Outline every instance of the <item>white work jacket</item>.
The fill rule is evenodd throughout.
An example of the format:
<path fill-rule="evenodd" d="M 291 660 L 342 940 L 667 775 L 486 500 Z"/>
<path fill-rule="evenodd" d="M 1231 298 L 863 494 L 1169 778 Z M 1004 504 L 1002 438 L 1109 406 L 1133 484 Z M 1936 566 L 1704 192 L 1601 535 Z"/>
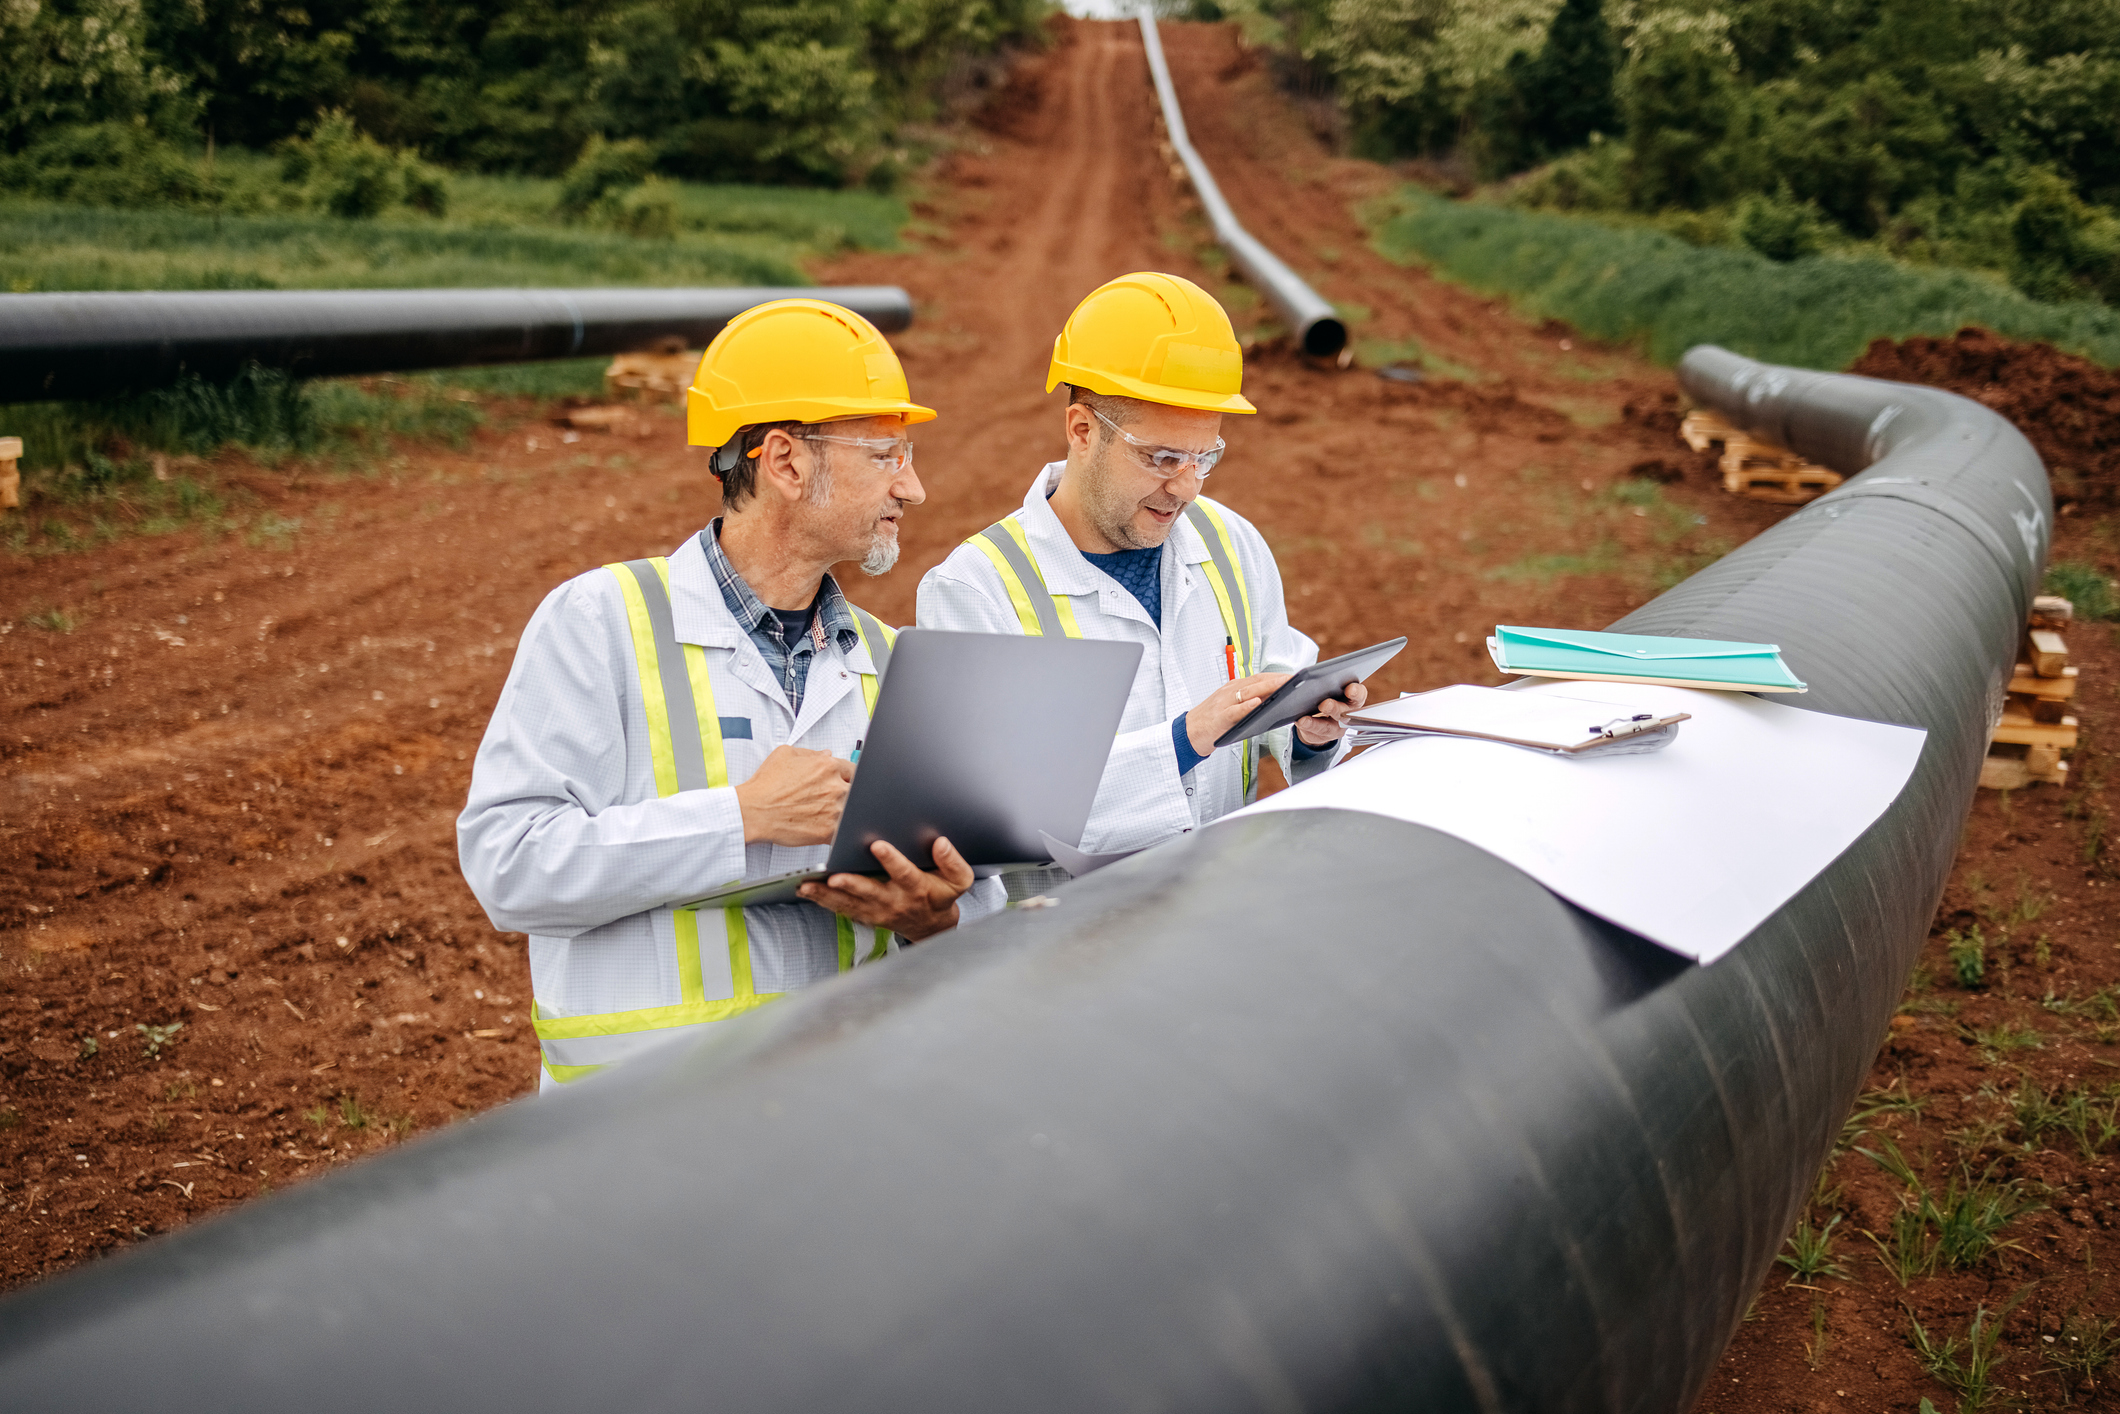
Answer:
<path fill-rule="evenodd" d="M 644 691 L 633 623 L 641 619 L 640 593 L 618 577 L 632 566 L 592 570 L 552 590 L 530 621 L 476 759 L 468 802 L 457 824 L 465 877 L 496 928 L 526 932 L 547 1085 L 623 1060 L 679 1031 L 730 1015 L 889 951 L 891 934 L 849 924 L 809 902 L 696 912 L 672 907 L 732 882 L 822 866 L 828 847 L 746 843 L 734 785 L 752 776 L 772 749 L 786 743 L 848 756 L 865 734 L 869 716 L 861 676 L 877 671 L 864 641 L 847 653 L 833 640 L 811 658 L 800 716 L 725 602 L 696 534 L 667 558 L 667 622 L 694 673 L 702 666 L 712 697 L 691 737 L 694 772 L 707 735 L 707 787 L 682 789 L 671 783 L 669 711 L 662 678 L 653 696 L 664 717 L 660 742 Z M 989 879 L 959 901 L 965 921 L 1002 906 L 1002 888 Z M 715 746 L 725 765 L 716 779 Z"/>
<path fill-rule="evenodd" d="M 1081 846 L 1089 854 L 1141 849 L 1208 823 L 1246 804 L 1257 785 L 1242 746 L 1218 749 L 1181 776 L 1170 723 L 1228 680 L 1229 629 L 1211 576 L 1211 548 L 1187 516 L 1174 523 L 1162 559 L 1161 631 L 1134 595 L 1083 557 L 1047 502 L 1067 468 L 1064 461 L 1044 466 L 1011 518 L 1055 603 L 1065 600 L 1078 636 L 1140 643 L 1145 648 Z M 1282 583 L 1270 549 L 1254 526 L 1224 505 L 1205 501 L 1223 528 L 1241 581 L 1230 602 L 1248 604 L 1252 637 L 1251 672 L 1293 671 L 1317 662 L 1317 644 L 1288 624 Z M 1033 632 L 1015 606 L 999 568 L 974 536 L 922 579 L 916 618 L 921 628 L 997 633 Z M 1289 773 L 1290 729 L 1284 728 L 1259 739 Z"/>

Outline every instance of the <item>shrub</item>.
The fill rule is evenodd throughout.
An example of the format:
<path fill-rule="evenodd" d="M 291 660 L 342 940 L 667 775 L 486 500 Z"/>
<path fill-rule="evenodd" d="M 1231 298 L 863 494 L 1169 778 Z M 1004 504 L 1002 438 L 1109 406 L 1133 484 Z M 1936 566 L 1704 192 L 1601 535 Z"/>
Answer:
<path fill-rule="evenodd" d="M 87 205 L 126 208 L 209 205 L 215 192 L 185 153 L 146 126 L 125 121 L 50 128 L 19 155 L 0 161 L 0 180 L 11 193 Z"/>
<path fill-rule="evenodd" d="M 443 176 L 408 151 L 389 148 L 358 130 L 350 116 L 336 109 L 318 120 L 307 136 L 287 139 L 279 145 L 282 181 L 302 194 L 299 204 L 345 218 L 372 218 L 397 205 L 409 205 L 438 216 L 446 212 L 447 194 Z"/>
<path fill-rule="evenodd" d="M 1774 196 L 1751 195 L 1738 204 L 1734 232 L 1744 245 L 1771 260 L 1784 263 L 1817 254 L 1823 248 L 1826 228 L 1815 203 L 1796 201 L 1785 188 Z"/>

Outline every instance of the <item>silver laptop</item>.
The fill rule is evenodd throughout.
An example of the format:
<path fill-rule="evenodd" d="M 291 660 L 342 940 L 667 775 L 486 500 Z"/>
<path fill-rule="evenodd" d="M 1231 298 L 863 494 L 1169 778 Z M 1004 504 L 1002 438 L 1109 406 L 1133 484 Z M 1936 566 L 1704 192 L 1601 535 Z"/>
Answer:
<path fill-rule="evenodd" d="M 933 869 L 932 845 L 946 836 L 982 876 L 1044 864 L 1050 857 L 1040 832 L 1062 841 L 1080 840 L 1143 652 L 1141 645 L 1114 641 L 907 629 L 896 639 L 826 867 L 727 885 L 682 907 L 722 907 L 796 901 L 799 885 L 834 873 L 883 874 L 869 845 L 887 839 L 923 870 Z"/>

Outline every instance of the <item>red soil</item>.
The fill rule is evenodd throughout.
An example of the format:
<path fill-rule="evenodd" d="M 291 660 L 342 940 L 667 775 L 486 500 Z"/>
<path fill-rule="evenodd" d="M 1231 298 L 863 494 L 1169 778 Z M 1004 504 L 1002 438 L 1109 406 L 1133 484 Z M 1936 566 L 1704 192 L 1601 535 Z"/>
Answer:
<path fill-rule="evenodd" d="M 2012 342 L 1981 328 L 1967 327 L 1951 338 L 1916 337 L 1897 343 L 1876 339 L 1849 371 L 1867 376 L 1937 385 L 1980 402 L 2014 422 L 2030 439 L 2048 466 L 2058 503 L 2109 506 L 2120 500 L 2120 372 L 2044 345 Z"/>

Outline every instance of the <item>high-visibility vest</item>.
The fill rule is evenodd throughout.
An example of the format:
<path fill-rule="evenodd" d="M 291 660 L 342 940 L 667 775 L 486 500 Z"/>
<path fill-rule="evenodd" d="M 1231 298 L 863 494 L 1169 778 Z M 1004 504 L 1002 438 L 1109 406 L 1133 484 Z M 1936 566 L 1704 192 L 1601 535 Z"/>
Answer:
<path fill-rule="evenodd" d="M 1025 635 L 1083 637 L 1068 596 L 1050 594 L 1017 514 L 1012 514 L 964 542 L 982 551 L 997 570 Z M 1248 591 L 1233 544 L 1218 508 L 1204 496 L 1187 503 L 1184 513 L 1209 550 L 1206 572 L 1228 634 L 1236 647 L 1239 678 L 1255 672 L 1251 606 Z M 1257 738 L 1239 744 L 1242 791 L 1247 802 L 1251 798 L 1255 773 Z"/>
<path fill-rule="evenodd" d="M 680 643 L 675 636 L 665 557 L 656 557 L 603 566 L 616 580 L 624 602 L 649 736 L 649 747 L 658 798 L 730 785 L 720 723 L 702 646 Z M 633 1050 L 641 1033 L 695 1026 L 742 1014 L 782 995 L 755 990 L 744 909 L 721 909 L 731 982 L 730 995 L 711 998 L 705 995 L 698 910 L 673 909 L 680 1000 L 675 1005 L 564 1017 L 548 1016 L 533 999 L 533 1023 L 548 1074 L 563 1083 L 604 1068 L 615 1056 Z M 865 707 L 872 715 L 896 635 L 863 609 L 849 605 L 876 672 L 859 675 Z M 856 965 L 855 923 L 841 915 L 837 920 L 838 967 L 843 972 Z M 888 950 L 888 932 L 873 928 L 872 961 Z"/>

